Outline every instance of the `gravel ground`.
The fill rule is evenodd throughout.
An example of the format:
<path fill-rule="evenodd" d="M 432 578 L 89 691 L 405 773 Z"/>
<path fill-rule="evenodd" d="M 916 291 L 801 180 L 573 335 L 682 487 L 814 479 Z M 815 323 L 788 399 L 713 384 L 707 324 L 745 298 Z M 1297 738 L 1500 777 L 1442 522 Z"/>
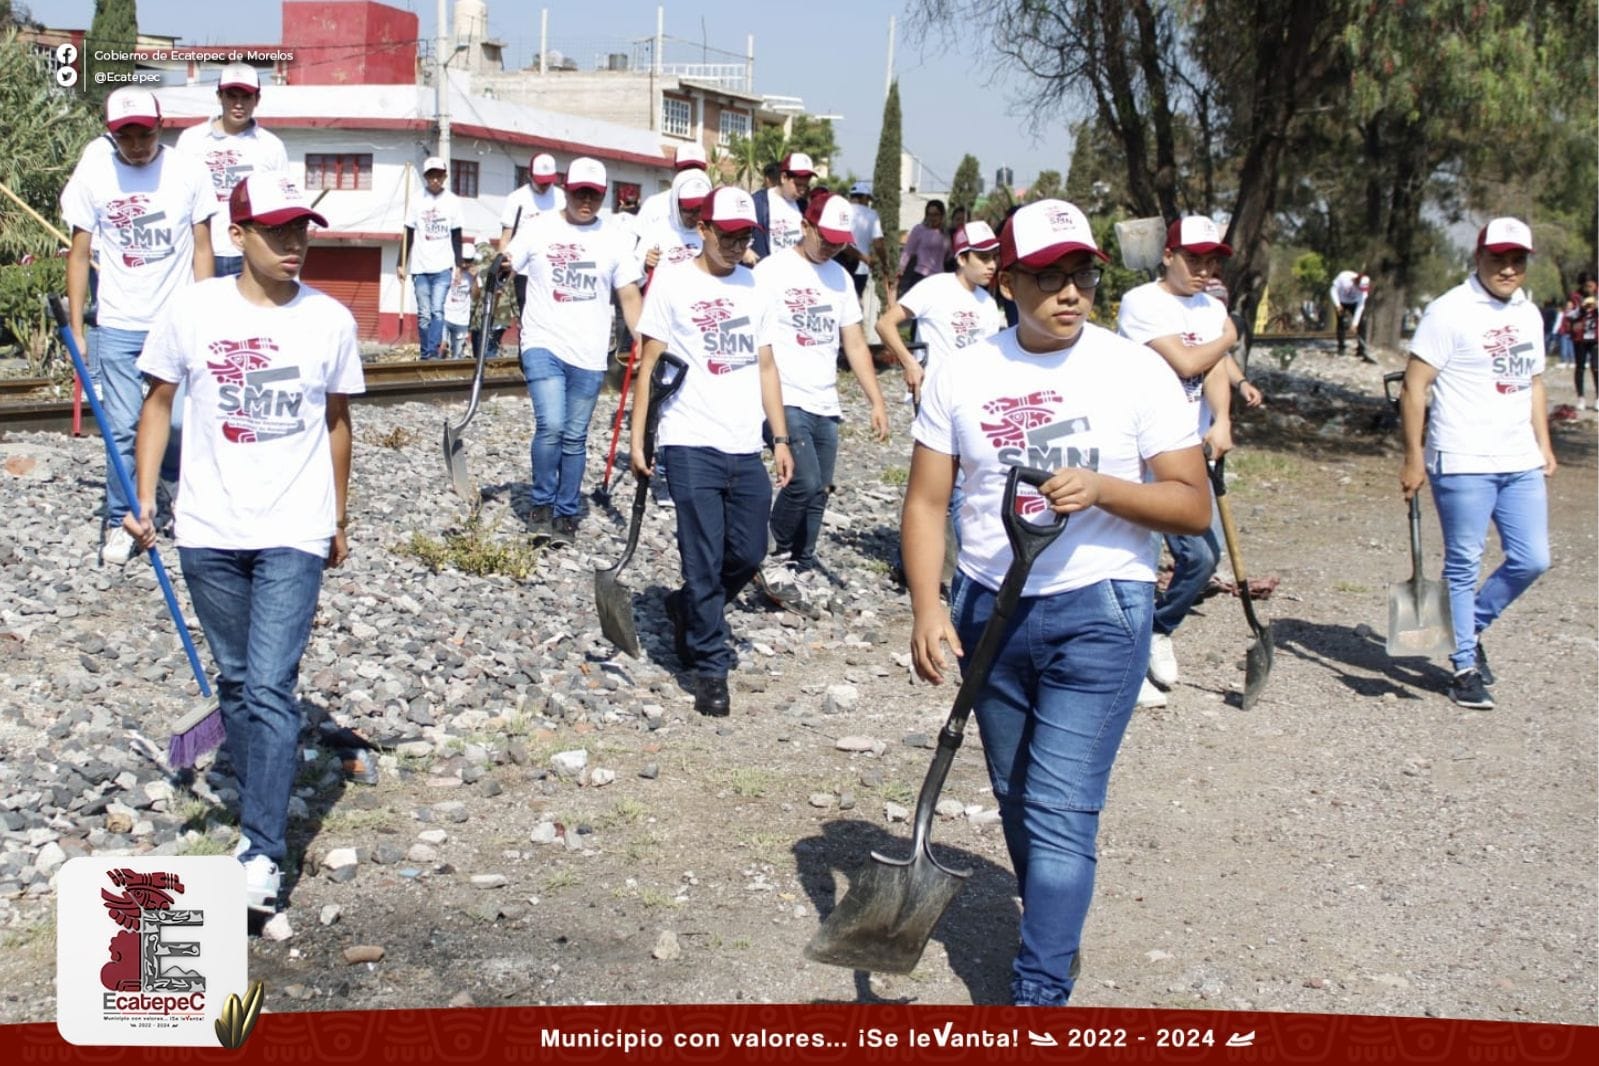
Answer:
<path fill-rule="evenodd" d="M 894 440 L 870 443 L 854 391 L 822 555 L 830 576 L 808 588 L 806 615 L 772 609 L 749 594 L 730 612 L 741 655 L 730 720 L 700 720 L 676 673 L 661 600 L 677 569 L 669 512 L 653 509 L 626 581 L 635 591 L 644 659 L 617 657 L 599 635 L 590 575 L 620 551 L 622 515 L 592 506 L 575 550 L 533 552 L 522 534 L 530 421 L 525 397 L 492 396 L 468 433 L 469 459 L 487 494 L 475 528 L 445 485 L 436 405 L 357 406 L 351 564 L 329 576 L 301 681 L 309 724 L 290 835 L 300 853 L 283 940 L 253 939 L 250 959 L 275 1011 L 516 1003 L 806 1001 L 1003 1002 L 1016 938 L 1014 888 L 973 730 L 950 778 L 934 841 L 974 872 L 913 975 L 873 978 L 806 962 L 800 951 L 855 867 L 873 847 L 895 849 L 953 691 L 912 684 L 907 669 L 908 601 L 886 577 L 907 453 L 909 411 L 897 410 Z M 1138 713 L 1125 741 L 1102 824 L 1100 873 L 1075 1003 L 1596 1022 L 1596 740 L 1595 423 L 1589 414 L 1555 427 L 1563 468 L 1551 486 L 1554 567 L 1491 633 L 1499 710 L 1463 713 L 1441 696 L 1442 664 L 1385 657 L 1386 586 L 1409 576 L 1395 431 L 1380 397 L 1382 367 L 1308 348 L 1256 351 L 1252 375 L 1268 392 L 1268 408 L 1244 416 L 1230 495 L 1251 574 L 1280 580 L 1261 610 L 1274 626 L 1277 662 L 1264 698 L 1247 713 L 1238 706 L 1248 629 L 1232 596 L 1210 597 L 1177 636 L 1183 676 L 1166 708 Z M 172 779 L 142 753 L 196 691 L 146 566 L 95 567 L 100 443 L 21 433 L 0 441 L 7 533 L 0 555 L 0 1022 L 53 1018 L 53 871 L 74 854 L 226 852 L 234 841 L 224 772 Z M 381 747 L 377 784 L 349 780 L 340 759 L 353 734 Z M 1424 536 L 1436 569 L 1438 537 L 1430 506 Z M 1571 400 L 1569 380 L 1551 375 L 1551 401 Z M 355 946 L 382 947 L 380 961 L 348 961 Z"/>

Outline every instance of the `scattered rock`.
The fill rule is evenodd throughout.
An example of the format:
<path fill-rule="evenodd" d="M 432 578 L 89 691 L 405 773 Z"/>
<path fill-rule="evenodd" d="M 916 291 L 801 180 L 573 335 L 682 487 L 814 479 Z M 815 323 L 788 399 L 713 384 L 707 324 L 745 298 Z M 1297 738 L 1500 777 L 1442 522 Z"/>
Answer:
<path fill-rule="evenodd" d="M 374 945 L 353 945 L 343 950 L 342 955 L 346 963 L 350 965 L 365 963 L 374 963 L 382 960 L 385 955 L 385 950 L 382 946 Z"/>
<path fill-rule="evenodd" d="M 661 961 L 672 961 L 681 958 L 681 949 L 677 935 L 669 930 L 663 930 L 659 935 L 652 951 L 652 957 Z"/>

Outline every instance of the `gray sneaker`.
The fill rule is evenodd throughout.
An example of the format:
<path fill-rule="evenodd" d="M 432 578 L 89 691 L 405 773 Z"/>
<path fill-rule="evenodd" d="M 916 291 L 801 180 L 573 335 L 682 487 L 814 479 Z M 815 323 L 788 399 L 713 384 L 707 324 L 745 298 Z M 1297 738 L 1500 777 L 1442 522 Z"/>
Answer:
<path fill-rule="evenodd" d="M 549 541 L 550 547 L 570 547 L 574 543 L 579 523 L 579 516 L 571 515 L 569 516 L 557 516 L 552 520 Z"/>
<path fill-rule="evenodd" d="M 1449 698 L 1457 705 L 1468 709 L 1481 710 L 1492 710 L 1495 705 L 1493 698 L 1486 688 L 1481 674 L 1475 669 L 1468 669 L 1456 673 L 1450 683 L 1448 690 Z"/>
<path fill-rule="evenodd" d="M 535 542 L 542 542 L 550 540 L 552 535 L 552 511 L 550 506 L 536 506 L 531 511 L 526 522 L 527 531 Z"/>

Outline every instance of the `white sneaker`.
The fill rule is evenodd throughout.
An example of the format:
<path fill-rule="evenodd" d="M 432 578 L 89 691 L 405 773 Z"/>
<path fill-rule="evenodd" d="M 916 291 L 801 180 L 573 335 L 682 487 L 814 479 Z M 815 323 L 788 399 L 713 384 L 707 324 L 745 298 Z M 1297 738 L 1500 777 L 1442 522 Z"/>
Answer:
<path fill-rule="evenodd" d="M 249 910 L 270 914 L 276 913 L 281 885 L 281 876 L 278 866 L 265 856 L 257 856 L 244 864 L 246 904 Z"/>
<path fill-rule="evenodd" d="M 1178 666 L 1175 656 L 1172 638 L 1169 634 L 1154 633 L 1151 642 L 1147 674 L 1148 680 L 1163 690 L 1169 690 L 1177 683 L 1179 675 Z"/>
<path fill-rule="evenodd" d="M 1575 406 L 1578 411 L 1586 410 L 1586 401 L 1582 398 L 1578 398 L 1576 402 Z"/>
<path fill-rule="evenodd" d="M 1167 706 L 1168 700 L 1167 695 L 1146 678 L 1142 683 L 1136 704 L 1140 708 L 1157 708 Z"/>
<path fill-rule="evenodd" d="M 247 853 L 251 846 L 249 838 L 241 834 L 238 842 L 232 852 L 232 856 L 237 859 L 241 859 Z"/>
<path fill-rule="evenodd" d="M 105 564 L 116 565 L 125 565 L 137 551 L 133 538 L 118 524 L 108 531 L 102 550 L 102 560 Z"/>

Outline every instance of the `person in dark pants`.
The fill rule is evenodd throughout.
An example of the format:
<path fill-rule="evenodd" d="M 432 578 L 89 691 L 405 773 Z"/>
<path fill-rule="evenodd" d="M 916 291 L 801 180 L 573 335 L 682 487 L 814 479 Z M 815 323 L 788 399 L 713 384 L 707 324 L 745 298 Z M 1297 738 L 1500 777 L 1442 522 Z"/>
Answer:
<path fill-rule="evenodd" d="M 676 503 L 677 539 L 684 585 L 666 598 L 678 656 L 695 674 L 695 708 L 702 714 L 719 717 L 730 714 L 727 675 L 736 664 L 724 608 L 755 575 L 765 555 L 767 519 L 773 488 L 762 460 L 762 415 L 771 429 L 777 487 L 786 486 L 794 470 L 778 370 L 772 354 L 773 313 L 752 272 L 739 264 L 757 225 L 754 202 L 745 190 L 723 185 L 706 198 L 698 224 L 703 247 L 693 260 L 655 272 L 639 323 L 642 345 L 633 410 L 647 412 L 654 365 L 669 350 L 689 364 L 683 385 L 661 409 L 657 438 L 660 457 L 671 470 L 670 490 Z M 637 476 L 653 473 L 644 456 L 644 418 L 634 418 L 631 433 L 631 465 Z"/>

